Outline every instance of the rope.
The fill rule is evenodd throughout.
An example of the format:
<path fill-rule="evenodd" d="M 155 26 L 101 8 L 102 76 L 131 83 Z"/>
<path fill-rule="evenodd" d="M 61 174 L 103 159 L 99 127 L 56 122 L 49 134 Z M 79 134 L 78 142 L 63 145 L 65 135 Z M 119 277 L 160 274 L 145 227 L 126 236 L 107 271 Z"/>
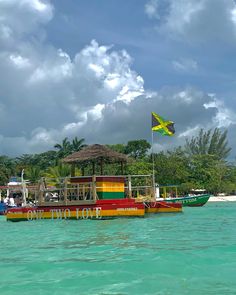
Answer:
<path fill-rule="evenodd" d="M 147 208 L 151 208 L 149 204 L 145 202 L 143 202 L 144 206 Z"/>
<path fill-rule="evenodd" d="M 151 206 L 151 202 L 144 202 L 145 207 L 150 208 L 155 208 L 157 203 L 159 202 L 157 201 L 155 201 L 153 206 Z M 161 202 L 162 205 L 167 208 L 172 208 L 176 209 L 176 208 L 170 205 L 168 205 L 166 201 L 158 201 Z"/>
<path fill-rule="evenodd" d="M 169 205 L 168 207 L 167 203 L 167 201 L 164 205 L 169 208 L 176 208 L 174 207 Z M 164 200 L 164 202 L 165 202 L 165 201 Z"/>

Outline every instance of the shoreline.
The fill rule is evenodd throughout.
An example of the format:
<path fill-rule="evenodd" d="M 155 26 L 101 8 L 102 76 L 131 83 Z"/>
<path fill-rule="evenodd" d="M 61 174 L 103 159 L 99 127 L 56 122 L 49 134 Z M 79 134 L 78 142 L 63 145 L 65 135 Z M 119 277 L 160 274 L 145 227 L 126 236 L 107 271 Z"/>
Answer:
<path fill-rule="evenodd" d="M 233 202 L 235 201 L 236 203 L 236 196 L 234 195 L 232 196 L 213 196 L 209 198 L 208 202 Z"/>

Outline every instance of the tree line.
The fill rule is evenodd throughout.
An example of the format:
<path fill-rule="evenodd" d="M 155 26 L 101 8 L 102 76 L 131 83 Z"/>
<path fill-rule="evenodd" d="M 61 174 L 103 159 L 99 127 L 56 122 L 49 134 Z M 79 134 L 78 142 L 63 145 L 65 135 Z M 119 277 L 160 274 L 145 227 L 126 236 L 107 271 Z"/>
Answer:
<path fill-rule="evenodd" d="M 160 185 L 179 185 L 180 191 L 187 192 L 191 189 L 198 188 L 203 188 L 214 194 L 222 192 L 228 193 L 232 193 L 236 191 L 236 164 L 227 160 L 232 149 L 228 146 L 227 135 L 227 131 L 222 131 L 216 127 L 214 130 L 200 130 L 198 135 L 186 140 L 184 145 L 173 149 L 151 154 L 151 146 L 149 142 L 143 139 L 128 141 L 127 144 L 119 144 L 107 145 L 112 149 L 121 153 L 126 154 L 133 160 L 128 162 L 124 170 L 124 174 L 151 174 L 153 169 L 153 162 L 155 171 L 155 180 Z M 70 176 L 71 170 L 71 166 L 62 163 L 62 159 L 72 153 L 80 150 L 86 146 L 84 138 L 80 139 L 76 137 L 70 141 L 68 138 L 64 138 L 62 142 L 55 145 L 54 149 L 38 154 L 24 154 L 15 158 L 11 158 L 4 155 L 0 156 L 0 184 L 5 185 L 9 180 L 10 176 L 20 176 L 22 169 L 25 171 L 25 178 L 32 183 L 36 183 L 43 176 L 54 178 Z M 107 164 L 104 168 L 104 174 L 116 174 L 120 175 L 120 165 L 116 164 Z M 92 174 L 91 166 L 83 167 L 86 174 Z M 80 176 L 82 167 L 76 167 L 76 168 L 76 174 Z M 98 169 L 97 174 L 100 173 Z"/>

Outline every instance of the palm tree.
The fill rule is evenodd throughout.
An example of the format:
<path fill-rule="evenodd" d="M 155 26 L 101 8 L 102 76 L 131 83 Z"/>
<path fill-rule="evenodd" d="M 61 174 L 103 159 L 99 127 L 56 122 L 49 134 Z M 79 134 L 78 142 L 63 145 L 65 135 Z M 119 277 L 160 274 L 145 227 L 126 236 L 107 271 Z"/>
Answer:
<path fill-rule="evenodd" d="M 58 144 L 58 143 L 54 145 L 54 149 L 55 148 L 59 150 L 58 152 L 58 156 L 59 158 L 63 158 L 70 154 L 72 150 L 72 147 L 70 142 L 67 137 L 63 139 L 62 144 Z"/>
<path fill-rule="evenodd" d="M 0 185 L 5 185 L 9 180 L 10 176 L 15 175 L 16 171 L 15 163 L 15 159 L 12 159 L 6 156 L 0 156 Z"/>
<path fill-rule="evenodd" d="M 34 165 L 34 155 L 28 154 L 24 154 L 16 158 L 16 164 L 20 171 L 21 170 L 24 168 Z"/>
<path fill-rule="evenodd" d="M 66 177 L 70 176 L 70 166 L 65 164 L 60 163 L 58 166 L 50 167 L 48 169 L 47 173 L 45 173 L 45 176 L 49 178 L 53 178 L 57 179 Z"/>
<path fill-rule="evenodd" d="M 34 184 L 38 182 L 40 178 L 42 173 L 39 167 L 36 166 L 33 166 L 29 167 L 26 171 L 26 176 L 29 181 Z"/>
<path fill-rule="evenodd" d="M 71 173 L 71 169 L 70 166 L 65 164 L 59 163 L 59 165 L 58 166 L 50 167 L 48 169 L 44 176 L 49 179 L 49 183 L 58 187 L 59 185 L 59 187 L 63 184 L 64 180 L 64 178 L 69 177 Z"/>
<path fill-rule="evenodd" d="M 49 167 L 51 166 L 55 166 L 57 164 L 58 160 L 58 155 L 57 151 L 51 150 L 49 150 L 49 151 L 34 155 L 34 166 L 38 166 L 41 170 L 45 170 Z"/>
<path fill-rule="evenodd" d="M 79 151 L 83 148 L 87 146 L 88 145 L 84 144 L 85 140 L 84 138 L 78 139 L 76 136 L 72 141 L 71 147 L 72 145 L 72 151 L 75 152 Z"/>

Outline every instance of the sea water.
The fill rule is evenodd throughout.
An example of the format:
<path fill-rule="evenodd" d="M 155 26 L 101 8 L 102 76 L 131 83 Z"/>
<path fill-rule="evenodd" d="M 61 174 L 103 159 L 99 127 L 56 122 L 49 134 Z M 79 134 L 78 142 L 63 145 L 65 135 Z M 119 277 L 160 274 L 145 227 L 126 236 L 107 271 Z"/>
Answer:
<path fill-rule="evenodd" d="M 200 295 L 217 294 L 236 294 L 236 202 L 221 202 L 219 203 L 209 203 L 200 208 L 185 207 L 183 213 L 150 215 L 144 218 L 105 220 L 46 220 L 14 223 L 6 221 L 4 216 L 0 218 L 0 295 L 55 294 L 99 294 L 104 295 L 117 294 L 182 294 Z"/>

